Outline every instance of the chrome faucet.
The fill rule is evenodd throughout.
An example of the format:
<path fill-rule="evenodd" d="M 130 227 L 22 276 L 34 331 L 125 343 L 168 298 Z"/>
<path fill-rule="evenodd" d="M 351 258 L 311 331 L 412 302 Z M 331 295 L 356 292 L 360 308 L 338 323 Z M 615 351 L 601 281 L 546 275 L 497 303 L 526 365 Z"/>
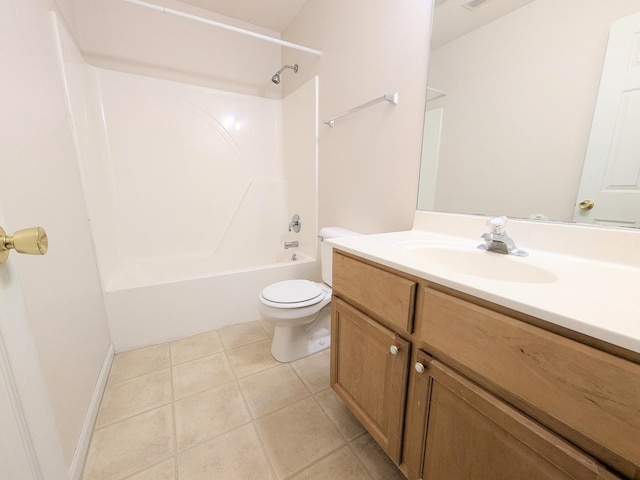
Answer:
<path fill-rule="evenodd" d="M 480 236 L 485 240 L 485 243 L 478 246 L 479 249 L 505 254 L 520 256 L 524 257 L 528 255 L 528 253 L 517 248 L 514 242 L 507 234 L 505 230 L 505 225 L 508 219 L 504 216 L 499 217 L 492 217 L 486 222 L 491 231 Z"/>
<path fill-rule="evenodd" d="M 285 249 L 296 248 L 299 246 L 299 242 L 297 241 L 291 241 L 289 242 L 285 241 L 284 243 L 284 247 Z"/>

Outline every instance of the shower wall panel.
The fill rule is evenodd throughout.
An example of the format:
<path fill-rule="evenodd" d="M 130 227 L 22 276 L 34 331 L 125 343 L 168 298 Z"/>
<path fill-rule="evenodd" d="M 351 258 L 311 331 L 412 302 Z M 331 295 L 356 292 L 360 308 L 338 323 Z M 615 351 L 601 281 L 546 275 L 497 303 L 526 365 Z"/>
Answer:
<path fill-rule="evenodd" d="M 112 71 L 97 69 L 96 73 L 101 105 L 103 128 L 109 150 L 97 160 L 108 164 L 102 170 L 109 170 L 112 193 L 111 204 L 116 231 L 113 239 L 120 265 L 184 256 L 212 255 L 220 252 L 254 254 L 258 250 L 276 251 L 281 231 L 286 222 L 286 188 L 282 157 L 281 110 L 279 101 L 221 91 Z"/>

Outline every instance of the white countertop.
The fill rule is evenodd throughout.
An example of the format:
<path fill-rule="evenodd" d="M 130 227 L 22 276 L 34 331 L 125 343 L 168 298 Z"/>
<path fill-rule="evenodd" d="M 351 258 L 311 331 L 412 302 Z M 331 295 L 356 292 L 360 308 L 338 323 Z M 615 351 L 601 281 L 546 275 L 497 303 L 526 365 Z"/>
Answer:
<path fill-rule="evenodd" d="M 415 230 L 326 240 L 336 248 L 401 271 L 507 307 L 627 349 L 640 353 L 640 267 L 632 262 L 628 265 L 606 261 L 540 250 L 528 247 L 525 241 L 516 241 L 517 246 L 530 254 L 526 258 L 478 250 L 482 229 L 478 229 L 474 235 L 452 235 L 413 229 Z M 409 253 L 410 249 L 421 246 L 440 247 L 491 256 L 481 262 L 518 262 L 525 268 L 541 269 L 549 275 L 543 282 L 509 281 L 464 273 L 423 261 Z M 515 266 L 495 263 L 499 272 L 502 266 Z"/>

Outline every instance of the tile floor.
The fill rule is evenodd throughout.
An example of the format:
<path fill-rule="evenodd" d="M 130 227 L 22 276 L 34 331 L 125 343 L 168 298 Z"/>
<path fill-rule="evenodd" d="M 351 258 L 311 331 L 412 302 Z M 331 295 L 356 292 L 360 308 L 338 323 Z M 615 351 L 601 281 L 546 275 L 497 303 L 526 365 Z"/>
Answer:
<path fill-rule="evenodd" d="M 238 480 L 337 480 L 404 480 L 402 475 L 329 387 L 329 350 L 289 364 L 280 364 L 270 356 L 271 329 L 262 322 L 251 322 L 116 355 L 99 411 L 82 480 Z"/>

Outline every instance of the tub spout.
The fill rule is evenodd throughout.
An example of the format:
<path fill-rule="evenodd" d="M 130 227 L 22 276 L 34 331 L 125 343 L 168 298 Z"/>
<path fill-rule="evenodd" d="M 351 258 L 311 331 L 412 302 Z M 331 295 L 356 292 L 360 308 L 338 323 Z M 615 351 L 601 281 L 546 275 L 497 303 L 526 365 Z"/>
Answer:
<path fill-rule="evenodd" d="M 284 244 L 284 248 L 287 249 L 293 248 L 297 248 L 299 245 L 298 241 L 293 241 L 289 242 L 285 241 Z"/>

